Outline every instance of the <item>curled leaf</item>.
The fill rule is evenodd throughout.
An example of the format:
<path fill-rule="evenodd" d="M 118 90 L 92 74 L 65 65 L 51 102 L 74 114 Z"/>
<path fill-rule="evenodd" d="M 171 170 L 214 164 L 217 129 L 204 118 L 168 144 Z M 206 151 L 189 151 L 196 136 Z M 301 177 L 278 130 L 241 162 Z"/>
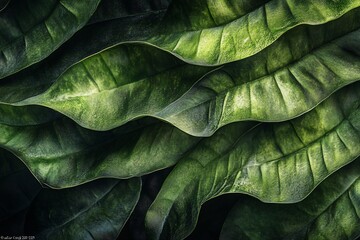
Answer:
<path fill-rule="evenodd" d="M 0 78 L 3 78 L 31 65 L 42 60 L 49 55 L 63 43 L 67 40 L 78 30 L 84 26 L 96 9 L 100 0 L 81 1 L 61 0 L 12 0 L 5 10 L 0 13 Z"/>
<path fill-rule="evenodd" d="M 227 126 L 221 129 L 213 136 L 200 142 L 195 150 L 191 152 L 180 161 L 165 181 L 160 192 L 147 213 L 146 223 L 151 239 L 180 239 L 186 237 L 192 230 L 197 220 L 200 207 L 206 201 L 223 193 L 247 193 L 267 202 L 297 202 L 304 198 L 320 183 L 333 172 L 352 161 L 360 155 L 360 107 L 359 84 L 354 84 L 336 93 L 313 110 L 302 116 L 290 121 L 279 123 L 264 123 L 244 132 L 237 129 L 242 123 Z"/>
<path fill-rule="evenodd" d="M 357 160 L 339 170 L 328 178 L 315 189 L 306 199 L 299 203 L 287 205 L 288 204 L 266 204 L 252 198 L 248 198 L 234 206 L 227 218 L 223 226 L 220 239 L 226 240 L 237 239 L 319 239 L 327 239 L 329 235 L 334 239 L 356 239 L 360 234 L 360 221 L 359 217 L 360 203 L 360 159 Z"/>
<path fill-rule="evenodd" d="M 19 127 L 0 125 L 0 146 L 9 150 L 18 156 L 38 179 L 42 183 L 51 187 L 60 188 L 75 186 L 99 178 L 129 178 L 142 175 L 174 165 L 188 151 L 197 145 L 200 138 L 190 136 L 167 124 L 159 122 L 152 123 L 151 121 L 134 122 L 108 132 L 97 132 L 85 129 L 66 118 L 62 118 L 42 125 Z"/>

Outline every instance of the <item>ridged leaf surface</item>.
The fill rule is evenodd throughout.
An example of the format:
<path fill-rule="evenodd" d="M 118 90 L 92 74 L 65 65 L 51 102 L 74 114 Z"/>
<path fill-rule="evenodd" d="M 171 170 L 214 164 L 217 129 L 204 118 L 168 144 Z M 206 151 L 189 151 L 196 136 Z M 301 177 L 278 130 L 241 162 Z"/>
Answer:
<path fill-rule="evenodd" d="M 19 110 L 29 111 L 37 108 L 26 105 L 33 104 L 42 105 L 56 110 L 68 116 L 84 127 L 99 130 L 107 130 L 121 125 L 136 118 L 144 116 L 152 116 L 169 122 L 187 133 L 198 136 L 210 136 L 220 127 L 233 122 L 246 120 L 279 121 L 290 119 L 310 110 L 339 88 L 360 79 L 359 36 L 358 24 L 359 11 L 353 11 L 338 20 L 321 26 L 309 27 L 300 27 L 286 34 L 266 50 L 250 58 L 226 65 L 218 69 L 191 66 L 175 59 L 164 52 L 143 46 L 123 45 L 102 52 L 76 64 L 62 75 L 53 86 L 43 94 L 32 97 L 14 105 L 22 105 Z M 4 102 L 4 110 L 12 108 Z M 7 94 L 9 97 L 12 102 L 15 97 Z M 347 27 L 337 28 L 345 23 Z M 140 67 L 133 67 L 141 62 Z M 146 91 L 139 91 L 145 87 Z M 136 70 L 126 71 L 130 68 Z"/>
<path fill-rule="evenodd" d="M 316 188 L 304 201 L 296 204 L 266 204 L 252 198 L 249 198 L 236 204 L 229 214 L 223 226 L 220 239 L 224 240 L 241 239 L 263 240 L 278 239 L 327 239 L 331 238 L 340 240 L 344 239 L 357 239 L 360 235 L 360 159 L 357 160 L 333 174 Z"/>
<path fill-rule="evenodd" d="M 75 186 L 99 178 L 109 177 L 114 178 L 129 178 L 135 176 L 139 176 L 174 165 L 186 152 L 195 147 L 200 138 L 190 136 L 167 124 L 159 122 L 154 123 L 143 121 L 143 123 L 135 122 L 107 132 L 96 132 L 82 128 L 69 119 L 61 118 L 55 121 L 36 126 L 17 127 L 4 125 L 0 125 L 0 146 L 13 152 L 23 161 L 40 182 L 51 187 L 60 188 Z"/>
<path fill-rule="evenodd" d="M 204 0 L 194 4 L 192 1 L 173 0 L 159 28 L 159 32 L 154 36 L 144 41 L 164 49 L 191 63 L 206 65 L 217 65 L 242 59 L 251 56 L 267 47 L 287 31 L 301 24 L 319 25 L 338 18 L 350 10 L 360 6 L 360 0 L 349 0 L 338 2 L 332 0 L 320 1 L 277 0 L 265 1 L 242 1 L 232 0 L 228 1 L 222 0 L 218 1 Z"/>
<path fill-rule="evenodd" d="M 96 9 L 101 0 L 93 0 L 87 1 L 81 0 L 77 1 L 65 0 L 12 0 L 6 8 L 0 12 L 0 78 L 3 78 L 18 71 L 43 59 L 49 55 L 77 31 L 84 26 Z"/>
<path fill-rule="evenodd" d="M 73 188 L 59 190 L 43 189 L 34 201 L 27 215 L 27 221 L 25 224 L 25 232 L 36 237 L 36 239 L 84 239 L 107 240 L 116 239 L 133 210 L 140 196 L 141 181 L 138 177 L 133 179 L 125 180 L 103 179 Z"/>
<path fill-rule="evenodd" d="M 281 123 L 263 123 L 245 132 L 237 130 L 237 124 L 227 126 L 221 129 L 213 136 L 199 143 L 196 149 L 191 152 L 180 161 L 165 181 L 160 192 L 147 213 L 146 223 L 151 239 L 180 239 L 186 237 L 192 230 L 196 222 L 200 207 L 204 202 L 221 194 L 239 192 L 247 193 L 267 202 L 294 202 L 299 201 L 309 194 L 316 186 L 332 173 L 352 161 L 360 155 L 360 138 L 359 83 L 348 87 L 338 92 L 309 113 L 290 121 Z"/>

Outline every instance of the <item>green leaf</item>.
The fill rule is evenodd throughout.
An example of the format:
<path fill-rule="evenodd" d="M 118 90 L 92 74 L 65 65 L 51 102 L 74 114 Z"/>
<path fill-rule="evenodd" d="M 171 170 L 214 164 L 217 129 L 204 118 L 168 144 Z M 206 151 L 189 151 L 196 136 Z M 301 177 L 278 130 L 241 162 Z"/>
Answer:
<path fill-rule="evenodd" d="M 212 68 L 188 65 L 165 52 L 147 46 L 131 45 L 119 45 L 81 61 L 68 70 L 44 93 L 14 104 L 16 106 L 37 104 L 54 109 L 71 118 L 84 127 L 99 130 L 108 130 L 124 124 L 129 121 L 144 116 L 153 116 L 185 93 L 206 73 Z"/>
<path fill-rule="evenodd" d="M 107 21 L 115 19 L 127 17 L 138 16 L 142 15 L 146 13 L 156 13 L 160 11 L 165 11 L 169 4 L 170 0 L 138 0 L 134 1 L 122 0 L 108 0 L 104 1 L 102 0 L 97 9 L 87 24 L 90 24 Z"/>
<path fill-rule="evenodd" d="M 0 122 L 12 125 L 31 125 L 45 123 L 59 116 L 53 112 L 45 108 L 32 106 L 20 107 L 14 108 L 7 103 L 13 103 L 42 93 L 50 87 L 56 80 L 62 74 L 69 68 L 76 63 L 102 50 L 111 46 L 130 32 L 133 27 L 134 23 L 140 20 L 145 24 L 144 28 L 149 28 L 146 23 L 152 21 L 152 15 L 148 12 L 162 6 L 155 4 L 156 0 L 154 0 L 155 7 L 152 3 L 146 5 L 146 1 L 136 1 L 136 9 L 132 9 L 134 3 L 124 2 L 102 1 L 95 14 L 91 19 L 92 23 L 90 26 L 86 26 L 75 34 L 75 36 L 65 43 L 56 51 L 49 56 L 46 60 L 39 63 L 8 77 L 0 82 L 0 113 Z M 117 9 L 116 17 L 118 18 L 111 21 L 107 21 L 108 14 L 105 15 L 109 8 L 117 6 L 119 4 L 126 9 Z M 85 49 L 83 42 L 92 39 L 87 44 Z M 135 10 L 137 14 L 133 16 L 128 16 Z M 151 10 L 146 6 L 151 5 Z M 120 27 L 115 29 L 116 25 Z"/>
<path fill-rule="evenodd" d="M 125 27 L 128 33 L 113 43 L 136 41 L 157 46 L 176 55 L 189 62 L 198 64 L 217 65 L 245 58 L 255 54 L 268 46 L 290 29 L 300 24 L 321 24 L 337 18 L 360 5 L 359 0 L 353 1 L 347 0 L 336 4 L 329 0 L 321 3 L 306 1 L 299 4 L 294 1 L 283 2 L 279 0 L 273 0 L 261 6 L 257 3 L 247 3 L 232 10 L 233 0 L 229 6 L 223 1 L 209 5 L 204 1 L 193 6 L 191 2 L 174 1 L 173 5 L 167 13 L 167 17 L 162 21 L 163 13 L 155 14 L 153 21 L 148 20 L 134 23 L 132 28 Z M 94 11 L 99 1 L 70 3 L 52 0 L 48 2 L 29 0 L 25 3 L 19 3 L 15 0 L 2 12 L 5 29 L 0 29 L 3 36 L 0 40 L 0 48 L 2 52 L 1 78 L 9 75 L 45 58 L 84 25 Z M 188 21 L 188 16 L 182 9 L 193 9 L 192 12 L 198 9 L 222 9 L 222 11 L 206 13 Z M 61 19 L 63 24 L 60 28 L 57 22 Z M 150 21 L 153 26 L 148 29 Z M 175 20 L 179 24 L 173 24 Z M 43 38 L 37 38 L 40 34 Z M 30 10 L 25 12 L 26 7 Z M 323 14 L 318 14 L 319 10 Z M 251 29 L 256 29 L 253 33 Z"/>
<path fill-rule="evenodd" d="M 295 202 L 301 200 L 307 195 L 322 181 L 333 172 L 350 162 L 360 155 L 360 98 L 359 94 L 360 84 L 353 84 L 333 95 L 309 113 L 290 121 L 279 123 L 263 123 L 246 132 L 237 130 L 243 123 L 234 124 L 221 128 L 215 135 L 200 142 L 195 150 L 191 152 L 181 160 L 170 174 L 163 185 L 161 190 L 147 214 L 146 223 L 151 239 L 180 239 L 186 237 L 193 229 L 196 222 L 201 205 L 206 201 L 221 194 L 237 192 L 244 193 L 254 196 L 264 201 L 279 202 Z"/>
<path fill-rule="evenodd" d="M 319 25 L 338 18 L 350 10 L 360 6 L 360 0 L 345 0 L 337 3 L 331 0 L 319 1 L 303 0 L 305 1 L 291 0 L 284 1 L 280 0 L 262 1 L 244 1 L 240 3 L 236 0 L 224 1 L 200 1 L 196 5 L 192 1 L 174 0 L 170 6 L 165 18 L 159 25 L 159 31 L 150 38 L 144 40 L 145 42 L 159 47 L 172 53 L 187 62 L 204 65 L 218 65 L 246 58 L 264 49 L 278 39 L 282 34 L 300 24 Z"/>
<path fill-rule="evenodd" d="M 124 45 L 112 48 L 91 57 L 75 65 L 62 75 L 55 84 L 42 94 L 15 104 L 22 105 L 37 104 L 51 108 L 68 116 L 84 127 L 99 130 L 106 130 L 116 127 L 141 116 L 152 116 L 168 122 L 188 133 L 197 136 L 210 136 L 220 127 L 233 122 L 245 120 L 280 121 L 290 119 L 310 110 L 338 89 L 360 79 L 360 60 L 359 49 L 360 35 L 359 24 L 360 10 L 352 12 L 337 20 L 321 26 L 303 26 L 290 31 L 266 50 L 250 58 L 226 65 L 217 70 L 187 65 L 158 50 L 142 46 Z M 74 81 L 73 78 L 79 78 L 84 81 Z M 118 55 L 130 57 L 119 58 Z M 139 62 L 141 67 L 134 66 Z M 339 28 L 345 23 L 346 27 Z M 158 66 L 164 66 L 161 70 Z M 126 69 L 137 69 L 131 71 Z"/>
<path fill-rule="evenodd" d="M 143 46 L 129 45 L 121 45 L 102 52 L 80 62 L 65 72 L 51 88 L 42 94 L 13 105 L 26 105 L 15 109 L 4 102 L 2 119 L 5 123 L 18 124 L 17 119 L 25 120 L 23 116 L 27 116 L 26 122 L 30 124 L 47 120 L 52 117 L 51 112 L 43 111 L 49 115 L 39 114 L 42 109 L 27 104 L 37 104 L 52 108 L 70 117 L 84 127 L 99 130 L 107 130 L 121 125 L 133 119 L 143 116 L 153 116 L 169 122 L 187 133 L 197 136 L 209 136 L 220 127 L 231 122 L 250 119 L 266 121 L 279 121 L 289 119 L 308 111 L 337 89 L 359 79 L 359 71 L 360 59 L 357 55 L 359 30 L 346 34 L 359 27 L 357 19 L 359 10 L 350 13 L 336 21 L 320 26 L 298 28 L 286 34 L 266 50 L 248 59 L 223 66 L 221 69 L 211 72 L 211 69 L 187 65 L 160 50 Z M 3 94 L 3 99 L 10 102 L 29 96 L 30 81 L 20 81 L 19 84 L 5 85 L 0 89 Z M 208 73 L 200 82 L 196 83 L 204 73 Z M 84 80 L 80 82 L 72 79 L 80 77 Z M 283 57 L 283 61 L 277 61 L 278 55 Z M 312 70 L 315 63 L 318 67 L 316 71 Z M 46 83 L 40 83 L 39 87 L 43 88 Z M 345 23 L 347 27 L 337 28 Z M 293 50 L 292 46 L 297 46 L 297 50 Z M 293 101 L 295 94 L 298 101 Z M 117 58 L 120 54 L 125 58 Z M 190 91 L 185 93 L 195 83 Z M 263 99 L 267 99 L 263 105 Z"/>
<path fill-rule="evenodd" d="M 92 235 L 93 239 L 115 239 L 121 230 L 134 208 L 139 198 L 141 186 L 141 182 L 139 178 L 134 178 L 127 180 L 115 180 L 107 179 L 99 180 L 73 188 L 60 190 L 42 189 L 40 185 L 23 164 L 11 154 L 1 149 L 0 152 L 1 157 L 0 162 L 1 166 L 0 170 L 0 189 L 2 196 L 0 200 L 0 234 L 6 236 L 10 234 L 23 235 L 35 235 L 39 239 L 83 239 Z"/>
<path fill-rule="evenodd" d="M 73 188 L 60 190 L 43 189 L 33 203 L 27 215 L 26 232 L 30 235 L 35 235 L 36 239 L 97 239 L 102 240 L 109 239 L 116 239 L 122 228 L 131 214 L 139 198 L 141 186 L 141 182 L 139 178 L 126 180 L 102 179 Z"/>
<path fill-rule="evenodd" d="M 208 136 L 221 127 L 233 122 L 248 120 L 265 121 L 282 121 L 296 117 L 313 108 L 338 89 L 360 79 L 360 35 L 359 24 L 360 11 L 356 11 L 336 21 L 321 26 L 311 27 L 300 27 L 289 32 L 271 46 L 260 53 L 244 60 L 225 65 L 220 69 L 208 74 L 178 100 L 157 115 L 185 131 L 198 136 Z M 355 32 L 346 33 L 355 29 Z M 196 114 L 196 118 L 192 117 Z"/>
<path fill-rule="evenodd" d="M 254 240 L 259 239 L 263 240 L 270 239 L 329 239 L 330 235 L 332 239 L 356 239 L 360 234 L 360 221 L 359 217 L 360 207 L 360 158 L 352 163 L 336 172 L 322 183 L 303 201 L 299 203 L 288 205 L 266 204 L 252 198 L 247 199 L 238 203 L 230 212 L 223 226 L 220 239 L 228 240 L 235 239 L 250 239 Z"/>
<path fill-rule="evenodd" d="M 78 1 L 64 0 L 29 0 L 25 1 L 19 0 L 12 0 L 6 8 L 0 12 L 0 78 L 3 78 L 44 59 L 46 57 L 72 36 L 78 30 L 84 26 L 94 12 L 100 0 L 96 0 L 86 1 L 82 0 Z"/>
<path fill-rule="evenodd" d="M 57 188 L 75 186 L 94 179 L 107 177 L 116 178 L 129 178 L 135 176 L 139 176 L 174 165 L 185 153 L 195 146 L 200 139 L 190 136 L 167 124 L 159 122 L 152 123 L 145 120 L 141 122 L 136 121 L 108 132 L 96 132 L 82 128 L 72 121 L 65 118 L 37 126 L 15 127 L 0 124 L 0 146 L 9 150 L 19 157 L 39 180 L 43 184 Z"/>

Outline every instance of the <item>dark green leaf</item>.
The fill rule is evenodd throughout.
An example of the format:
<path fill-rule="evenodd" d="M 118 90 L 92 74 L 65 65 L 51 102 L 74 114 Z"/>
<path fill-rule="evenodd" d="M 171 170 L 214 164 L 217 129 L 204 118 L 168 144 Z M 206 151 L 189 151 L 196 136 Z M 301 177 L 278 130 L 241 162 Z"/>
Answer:
<path fill-rule="evenodd" d="M 141 182 L 139 178 L 125 180 L 114 180 L 108 179 L 98 180 L 84 185 L 69 189 L 57 190 L 43 189 L 37 197 L 28 212 L 26 226 L 26 232 L 30 235 L 35 235 L 37 239 L 88 239 L 111 240 L 116 239 L 122 228 L 132 212 L 139 198 L 141 186 Z"/>
<path fill-rule="evenodd" d="M 146 121 L 142 123 L 134 122 L 109 132 L 96 132 L 82 128 L 68 119 L 62 118 L 58 120 L 37 126 L 19 127 L 0 125 L 0 146 L 10 150 L 26 163 L 28 167 L 41 183 L 57 188 L 71 187 L 98 178 L 108 177 L 119 178 L 129 178 L 135 176 L 139 176 L 174 165 L 185 153 L 195 146 L 200 139 L 190 136 L 167 124 L 157 122 L 149 125 Z"/>
<path fill-rule="evenodd" d="M 138 200 L 141 187 L 141 182 L 139 178 L 135 178 L 127 180 L 113 180 L 107 179 L 99 180 L 73 188 L 61 190 L 41 189 L 40 185 L 23 164 L 13 156 L 3 150 L 0 150 L 1 157 L 0 188 L 2 196 L 0 200 L 1 211 L 0 220 L 0 233 L 2 236 L 35 235 L 37 239 L 86 239 L 90 238 L 99 239 L 115 239 L 130 215 Z"/>
<path fill-rule="evenodd" d="M 194 228 L 201 205 L 206 201 L 221 194 L 233 192 L 244 192 L 257 197 L 264 201 L 279 202 L 295 202 L 301 200 L 307 195 L 322 181 L 333 172 L 350 162 L 360 155 L 360 84 L 354 84 L 338 92 L 309 113 L 290 121 L 281 123 L 264 123 L 246 132 L 237 130 L 244 122 L 222 128 L 214 136 L 203 141 L 191 152 L 180 161 L 166 180 L 158 196 L 147 214 L 147 225 L 151 239 L 180 239 L 187 236 Z"/>
<path fill-rule="evenodd" d="M 225 222 L 222 231 L 220 239 L 226 240 L 237 239 L 261 240 L 280 239 L 312 239 L 316 240 L 327 239 L 335 239 L 339 240 L 356 239 L 360 234 L 360 158 L 352 163 L 333 174 L 316 188 L 305 200 L 299 203 L 288 205 L 266 204 L 252 198 L 240 202 L 232 209 Z"/>
<path fill-rule="evenodd" d="M 43 59 L 56 49 L 69 38 L 86 23 L 94 12 L 100 0 L 92 0 L 88 1 L 82 0 L 75 1 L 69 0 L 12 0 L 5 10 L 0 13 L 0 78 L 3 78 L 18 71 Z"/>
<path fill-rule="evenodd" d="M 91 18 L 87 24 L 90 24 L 107 21 L 115 19 L 136 16 L 142 15 L 146 13 L 151 13 L 151 12 L 155 13 L 159 11 L 163 11 L 166 10 L 169 4 L 170 0 L 138 0 L 134 1 L 122 0 L 105 0 L 100 3 L 96 11 Z"/>

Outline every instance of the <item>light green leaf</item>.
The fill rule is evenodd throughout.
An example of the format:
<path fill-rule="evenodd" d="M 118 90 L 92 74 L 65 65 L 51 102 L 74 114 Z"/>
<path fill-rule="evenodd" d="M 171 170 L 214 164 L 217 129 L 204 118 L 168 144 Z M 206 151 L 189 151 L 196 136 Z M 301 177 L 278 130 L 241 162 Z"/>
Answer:
<path fill-rule="evenodd" d="M 16 106 L 37 104 L 54 109 L 71 118 L 84 127 L 99 130 L 108 130 L 124 124 L 129 121 L 144 116 L 153 116 L 171 103 L 175 101 L 193 86 L 205 73 L 209 72 L 212 68 L 189 65 L 164 52 L 151 47 L 135 45 L 119 45 L 81 61 L 68 70 L 44 93 L 14 104 Z"/>
<path fill-rule="evenodd" d="M 99 6 L 94 16 L 91 18 L 92 24 L 78 31 L 75 36 L 65 43 L 56 51 L 44 61 L 8 77 L 0 82 L 0 113 L 0 122 L 12 125 L 31 125 L 44 123 L 49 121 L 58 117 L 58 115 L 46 108 L 32 106 L 12 108 L 8 103 L 13 103 L 42 93 L 46 90 L 69 68 L 74 64 L 114 44 L 125 35 L 129 34 L 133 28 L 135 23 L 140 21 L 144 25 L 144 29 L 148 28 L 148 22 L 151 22 L 153 18 L 149 11 L 164 7 L 161 5 L 155 4 L 156 0 L 153 0 L 155 5 L 144 1 L 136 1 L 143 7 L 134 10 L 137 14 L 133 16 L 129 16 L 132 10 L 130 10 L 134 3 L 114 1 L 103 1 Z M 126 9 L 117 9 L 116 16 L 118 18 L 111 21 L 106 21 L 109 16 L 104 14 L 115 5 L 119 4 Z M 83 42 L 93 39 L 87 43 L 85 49 Z M 151 5 L 151 9 L 145 7 Z M 169 56 L 166 60 L 172 59 Z"/>
<path fill-rule="evenodd" d="M 234 206 L 227 218 L 223 226 L 220 239 L 226 240 L 237 239 L 265 240 L 276 239 L 314 239 L 318 240 L 331 238 L 339 240 L 356 239 L 360 234 L 360 158 L 352 163 L 336 172 L 322 183 L 303 201 L 299 203 L 290 205 L 266 204 L 252 198 L 248 198 Z"/>
<path fill-rule="evenodd" d="M 310 110 L 338 89 L 360 79 L 360 58 L 359 51 L 360 35 L 359 24 L 360 10 L 348 14 L 336 21 L 320 26 L 304 26 L 290 31 L 266 50 L 250 58 L 226 65 L 217 70 L 187 65 L 158 50 L 142 46 L 130 45 L 123 45 L 106 50 L 75 65 L 59 78 L 57 82 L 45 93 L 13 105 L 22 105 L 37 104 L 51 108 L 68 116 L 84 127 L 99 130 L 106 130 L 116 127 L 141 116 L 152 116 L 168 122 L 188 133 L 197 136 L 210 136 L 219 128 L 229 123 L 243 120 L 280 121 L 290 119 Z M 119 55 L 128 57 L 119 59 Z M 143 67 L 134 67 L 135 63 Z M 126 69 L 135 69 L 133 73 Z M 91 69 L 102 69 L 96 72 Z M 78 78 L 83 81 L 73 81 Z M 346 27 L 339 28 L 345 23 Z M 158 66 L 164 66 L 161 70 Z"/>
<path fill-rule="evenodd" d="M 356 11 L 334 22 L 320 26 L 312 27 L 301 27 L 289 32 L 267 49 L 250 58 L 223 66 L 222 68 L 207 75 L 179 99 L 157 115 L 181 129 L 189 133 L 199 136 L 208 136 L 221 127 L 233 122 L 248 120 L 265 121 L 282 121 L 293 118 L 310 110 L 338 89 L 353 82 L 360 80 L 360 35 L 359 24 L 360 11 Z M 347 34 L 343 33 L 354 29 L 358 30 Z M 328 42 L 335 37 L 334 41 Z M 347 27 L 337 27 L 346 25 Z M 196 119 L 192 116 L 197 115 Z"/>
<path fill-rule="evenodd" d="M 43 189 L 31 206 L 27 215 L 27 221 L 25 225 L 26 232 L 30 235 L 34 235 L 38 239 L 86 239 L 111 240 L 116 239 L 122 228 L 131 214 L 139 198 L 141 187 L 141 180 L 137 178 L 126 180 L 102 179 L 73 188 L 60 190 Z"/>
<path fill-rule="evenodd" d="M 356 83 L 334 94 L 327 100 L 310 112 L 296 119 L 281 123 L 263 123 L 245 133 L 236 130 L 236 126 L 242 123 L 227 126 L 220 129 L 214 136 L 203 141 L 177 164 L 164 183 L 161 190 L 147 214 L 146 223 L 151 239 L 181 239 L 187 236 L 193 229 L 196 222 L 201 205 L 206 201 L 221 194 L 237 192 L 246 193 L 264 201 L 279 202 L 295 202 L 301 200 L 307 195 L 322 181 L 333 172 L 352 161 L 360 155 L 360 84 Z"/>
<path fill-rule="evenodd" d="M 226 1 L 222 0 L 218 1 L 203 0 L 196 4 L 192 1 L 174 0 L 171 4 L 164 20 L 160 23 L 158 33 L 154 36 L 144 41 L 159 47 L 172 53 L 188 62 L 203 65 L 218 65 L 242 59 L 251 56 L 267 47 L 287 31 L 300 24 L 319 25 L 338 18 L 350 10 L 360 6 L 360 0 L 347 0 L 334 2 L 333 0 L 317 1 L 305 0 L 301 1 L 295 0 L 271 0 L 264 4 L 265 1 L 240 1 L 234 0 Z"/>
<path fill-rule="evenodd" d="M 82 128 L 64 117 L 55 121 L 36 126 L 19 127 L 0 125 L 0 146 L 9 150 L 19 157 L 39 180 L 43 184 L 57 188 L 63 188 L 78 185 L 99 178 L 109 177 L 114 178 L 129 178 L 135 176 L 139 176 L 174 165 L 185 153 L 195 146 L 200 139 L 190 136 L 167 124 L 159 122 L 152 123 L 145 120 L 141 122 L 134 122 L 108 132 L 96 132 Z"/>
<path fill-rule="evenodd" d="M 88 1 L 80 0 L 76 1 L 68 0 L 12 0 L 6 8 L 0 12 L 0 78 L 3 78 L 44 59 L 46 57 L 72 36 L 78 30 L 84 26 L 94 12 L 100 0 L 92 0 Z"/>

